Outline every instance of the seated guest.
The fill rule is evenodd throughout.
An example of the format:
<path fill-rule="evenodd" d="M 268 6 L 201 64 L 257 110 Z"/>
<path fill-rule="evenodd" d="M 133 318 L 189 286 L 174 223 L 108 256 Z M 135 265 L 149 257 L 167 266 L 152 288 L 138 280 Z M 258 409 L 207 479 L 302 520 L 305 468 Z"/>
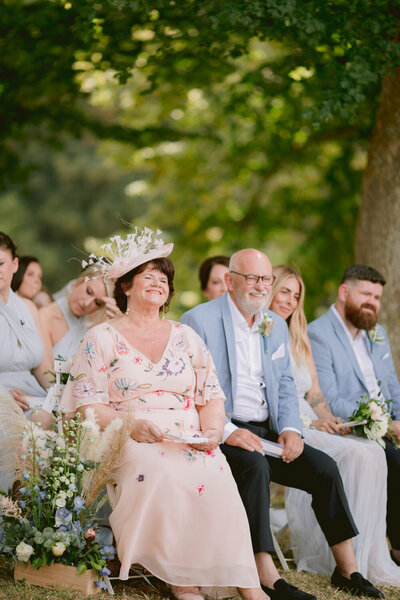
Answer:
<path fill-rule="evenodd" d="M 254 550 L 262 587 L 271 598 L 279 600 L 310 599 L 315 597 L 292 586 L 280 577 L 271 557 L 274 548 L 269 524 L 269 485 L 271 481 L 305 490 L 312 495 L 314 512 L 334 555 L 337 566 L 332 580 L 333 586 L 373 597 L 383 597 L 382 593 L 368 582 L 358 571 L 351 540 L 358 532 L 349 509 L 341 478 L 335 462 L 326 454 L 303 443 L 297 395 L 291 374 L 287 343 L 288 332 L 286 323 L 281 317 L 264 309 L 269 297 L 274 278 L 270 261 L 263 253 L 251 248 L 236 252 L 230 259 L 229 272 L 226 276 L 227 294 L 192 309 L 183 315 L 182 321 L 192 327 L 202 338 L 211 352 L 222 388 L 227 397 L 226 408 L 227 419 L 221 447 L 231 467 L 248 515 Z M 262 438 L 283 444 L 282 457 L 263 456 Z"/>
<path fill-rule="evenodd" d="M 40 408 L 44 402 L 46 394 L 45 388 L 49 387 L 49 379 L 46 373 L 52 365 L 46 359 L 43 348 L 43 333 L 40 323 L 37 309 L 30 300 L 18 296 L 11 288 L 12 277 L 18 268 L 18 261 L 15 244 L 7 234 L 0 231 L 0 326 L 2 349 L 0 356 L 0 384 L 11 394 L 15 401 L 25 412 L 34 407 Z M 41 409 L 33 418 L 46 423 L 46 415 Z"/>
<path fill-rule="evenodd" d="M 40 265 L 38 259 L 32 256 L 23 256 L 18 258 L 18 268 L 16 272 L 13 276 L 11 286 L 13 291 L 17 293 L 19 296 L 33 300 L 34 296 L 42 289 L 42 270 Z"/>
<path fill-rule="evenodd" d="M 174 266 L 168 257 L 173 244 L 166 245 L 146 231 L 142 234 L 130 234 L 126 241 L 120 240 L 112 266 L 104 264 L 104 273 L 115 280 L 115 298 L 123 314 L 109 322 L 97 325 L 88 332 L 73 359 L 72 373 L 61 402 L 61 410 L 71 415 L 92 407 L 102 428 L 116 418 L 133 413 L 135 420 L 121 465 L 113 474 L 113 483 L 108 490 L 113 510 L 110 519 L 121 564 L 120 579 L 127 579 L 131 564 L 138 563 L 172 586 L 173 595 L 180 600 L 202 600 L 198 586 L 238 586 L 243 597 L 252 600 L 267 600 L 260 587 L 252 550 L 246 515 L 226 460 L 218 448 L 224 425 L 223 392 L 219 386 L 211 356 L 200 338 L 188 327 L 160 318 L 168 306 L 173 293 Z M 172 434 L 175 438 L 199 436 L 207 438 L 199 445 L 164 440 L 163 434 Z"/>
<path fill-rule="evenodd" d="M 387 469 L 384 451 L 379 444 L 353 435 L 343 436 L 332 435 L 341 432 L 340 426 L 341 418 L 334 417 L 320 389 L 307 333 L 304 309 L 305 285 L 299 273 L 287 266 L 281 265 L 272 269 L 275 279 L 272 289 L 269 308 L 287 321 L 289 329 L 290 361 L 299 402 L 300 414 L 303 420 L 305 441 L 311 446 L 325 452 L 334 458 L 339 468 L 351 511 L 361 533 L 354 538 L 354 548 L 357 564 L 364 574 L 376 584 L 400 585 L 400 568 L 391 560 L 386 539 L 386 487 Z M 298 569 L 317 573 L 330 574 L 334 566 L 331 552 L 313 513 L 310 495 L 294 488 L 286 488 L 286 508 L 293 552 Z"/>
<path fill-rule="evenodd" d="M 223 256 L 214 256 L 206 259 L 201 265 L 199 271 L 199 277 L 202 291 L 205 297 L 209 300 L 214 299 L 222 295 L 226 292 L 225 275 L 228 271 L 229 257 Z"/>
<path fill-rule="evenodd" d="M 84 336 L 96 318 L 97 322 L 115 316 L 119 311 L 112 296 L 113 286 L 106 284 L 103 278 L 99 277 L 99 272 L 95 263 L 86 267 L 76 281 L 68 296 L 62 297 L 51 304 L 40 309 L 39 313 L 45 337 L 47 356 L 51 359 L 61 356 L 68 359 L 72 357 Z"/>
<path fill-rule="evenodd" d="M 380 390 L 384 399 L 392 401 L 391 410 L 394 421 L 390 425 L 397 443 L 400 443 L 400 386 L 392 360 L 389 340 L 383 327 L 377 323 L 385 278 L 374 269 L 365 265 L 353 265 L 347 269 L 343 275 L 336 302 L 325 315 L 314 321 L 308 327 L 308 331 L 321 389 L 332 411 L 346 420 L 352 413 L 363 395 L 368 394 L 373 398 Z M 385 440 L 385 451 L 388 469 L 387 486 L 387 532 L 392 548 L 392 558 L 400 566 L 400 513 L 399 508 L 400 486 L 400 451 L 389 439 Z"/>

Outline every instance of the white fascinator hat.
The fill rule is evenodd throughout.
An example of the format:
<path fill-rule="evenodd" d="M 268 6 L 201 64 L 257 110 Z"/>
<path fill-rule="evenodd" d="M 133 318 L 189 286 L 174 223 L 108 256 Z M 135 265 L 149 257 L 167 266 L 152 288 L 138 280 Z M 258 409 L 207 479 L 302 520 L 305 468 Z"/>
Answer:
<path fill-rule="evenodd" d="M 108 283 L 114 283 L 119 278 L 140 265 L 155 259 L 169 256 L 173 249 L 173 243 L 165 244 L 163 240 L 159 237 L 162 232 L 158 230 L 155 232 L 147 227 L 141 230 L 136 227 L 133 233 L 128 233 L 125 239 L 118 235 L 109 238 L 109 242 L 101 246 L 105 256 L 98 256 L 91 254 L 87 261 L 82 262 L 83 268 L 94 263 L 99 271 L 99 276 L 104 278 Z"/>

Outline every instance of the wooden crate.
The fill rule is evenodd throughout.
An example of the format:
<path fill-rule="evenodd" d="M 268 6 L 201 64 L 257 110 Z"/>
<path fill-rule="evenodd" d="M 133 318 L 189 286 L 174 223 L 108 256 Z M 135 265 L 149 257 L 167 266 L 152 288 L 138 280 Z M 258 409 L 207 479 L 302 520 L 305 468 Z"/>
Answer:
<path fill-rule="evenodd" d="M 99 579 L 98 573 L 95 569 L 91 569 L 82 574 L 78 574 L 76 567 L 57 563 L 37 569 L 33 567 L 30 563 L 17 563 L 14 570 L 14 580 L 24 580 L 30 584 L 50 588 L 71 589 L 80 591 L 87 595 L 95 594 L 101 592 L 100 588 L 94 584 L 94 581 Z"/>

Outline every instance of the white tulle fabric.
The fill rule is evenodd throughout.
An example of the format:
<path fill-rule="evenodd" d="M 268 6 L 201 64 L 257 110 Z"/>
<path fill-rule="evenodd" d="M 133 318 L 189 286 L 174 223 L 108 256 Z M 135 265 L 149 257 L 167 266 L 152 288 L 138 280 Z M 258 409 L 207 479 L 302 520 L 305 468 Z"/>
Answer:
<path fill-rule="evenodd" d="M 352 513 L 360 534 L 353 539 L 354 548 L 359 571 L 374 584 L 400 586 L 400 569 L 391 559 L 386 538 L 386 490 L 387 468 L 384 450 L 375 442 L 366 440 L 352 435 L 343 437 L 312 429 L 304 429 L 306 443 L 329 454 L 337 462 Z M 286 506 L 293 553 L 297 566 L 297 570 L 330 575 L 335 567 L 334 559 L 311 507 L 311 496 L 304 491 L 286 487 Z M 311 386 L 311 376 L 305 364 L 298 366 L 291 356 L 292 372 L 298 393 L 300 413 L 314 419 L 318 418 L 306 400 L 305 395 Z"/>

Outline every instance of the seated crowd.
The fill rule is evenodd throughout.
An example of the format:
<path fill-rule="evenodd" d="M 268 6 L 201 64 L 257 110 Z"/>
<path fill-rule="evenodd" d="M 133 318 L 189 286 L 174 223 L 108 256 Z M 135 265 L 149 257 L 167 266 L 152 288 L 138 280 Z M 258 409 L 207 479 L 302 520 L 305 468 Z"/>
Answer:
<path fill-rule="evenodd" d="M 400 452 L 393 440 L 386 439 L 384 449 L 375 442 L 357 437 L 343 423 L 348 420 L 364 393 L 392 400 L 392 434 L 400 443 L 400 390 L 385 330 L 377 322 L 385 279 L 371 267 L 355 264 L 344 272 L 336 302 L 325 315 L 307 326 L 304 310 L 305 286 L 299 272 L 281 264 L 273 268 L 267 256 L 256 249 L 243 249 L 229 257 L 219 256 L 206 259 L 198 271 L 205 302 L 186 312 L 178 323 L 164 318 L 174 292 L 174 266 L 169 257 L 174 247 L 147 230 L 130 234 L 110 249 L 111 256 L 94 258 L 64 293 L 40 298 L 42 273 L 39 261 L 30 255 L 17 259 L 16 246 L 7 234 L 0 232 L 0 328 L 3 350 L 0 357 L 0 392 L 10 394 L 24 413 L 48 427 L 57 408 L 47 391 L 52 363 L 55 357 L 73 358 L 71 374 L 59 407 L 67 419 L 92 408 L 102 429 L 118 416 L 135 416 L 122 463 L 112 474 L 113 484 L 108 490 L 112 510 L 110 520 L 121 564 L 120 579 L 127 579 L 131 565 L 137 563 L 170 585 L 173 595 L 180 600 L 202 600 L 202 587 L 235 587 L 246 600 L 316 600 L 314 596 L 281 579 L 272 557 L 274 549 L 270 525 L 270 481 L 284 485 L 292 549 L 298 570 L 331 575 L 331 585 L 355 595 L 384 598 L 376 584 L 400 586 L 400 513 L 397 502 L 400 484 Z M 264 454 L 262 439 L 282 446 L 281 456 Z M 172 444 L 165 441 L 166 433 L 189 442 Z"/>

